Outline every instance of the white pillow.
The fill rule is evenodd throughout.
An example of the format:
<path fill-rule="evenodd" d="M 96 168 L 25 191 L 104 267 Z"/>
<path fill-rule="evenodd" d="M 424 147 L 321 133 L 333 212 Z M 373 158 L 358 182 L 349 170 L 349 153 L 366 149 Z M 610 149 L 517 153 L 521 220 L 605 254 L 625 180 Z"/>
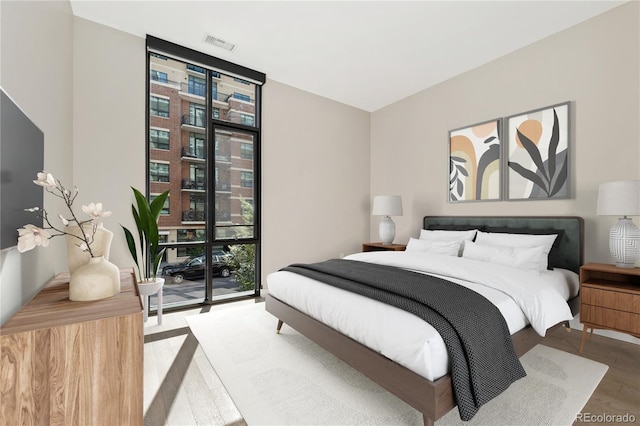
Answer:
<path fill-rule="evenodd" d="M 422 229 L 420 232 L 420 240 L 445 241 L 458 241 L 473 240 L 476 234 L 477 230 L 460 231 L 450 230 L 428 230 Z"/>
<path fill-rule="evenodd" d="M 461 256 L 465 241 L 472 241 L 476 235 L 477 230 L 475 229 L 466 231 L 448 230 L 428 230 L 422 229 L 419 237 L 421 240 L 438 241 L 453 241 L 461 243 L 459 246 L 459 250 L 457 256 Z"/>
<path fill-rule="evenodd" d="M 509 247 L 475 243 L 466 241 L 462 256 L 466 258 L 508 266 L 536 273 L 540 272 L 540 257 L 544 255 L 544 246 L 521 248 Z"/>
<path fill-rule="evenodd" d="M 548 255 L 558 234 L 546 234 L 542 235 L 534 234 L 520 234 L 498 233 L 492 233 L 479 231 L 476 236 L 475 242 L 478 244 L 484 244 L 517 248 L 543 247 L 543 251 L 544 255 L 540 257 L 539 270 L 546 270 L 548 265 Z"/>
<path fill-rule="evenodd" d="M 461 243 L 457 241 L 437 241 L 423 240 L 412 238 L 411 237 L 406 247 L 406 251 L 421 251 L 453 256 L 458 256 Z"/>

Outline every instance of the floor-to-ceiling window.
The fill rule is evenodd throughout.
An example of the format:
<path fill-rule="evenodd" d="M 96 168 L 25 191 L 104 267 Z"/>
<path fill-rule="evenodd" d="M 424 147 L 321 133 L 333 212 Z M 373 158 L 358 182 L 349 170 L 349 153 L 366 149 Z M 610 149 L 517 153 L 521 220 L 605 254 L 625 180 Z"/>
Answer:
<path fill-rule="evenodd" d="M 260 237 L 260 92 L 266 77 L 262 73 L 152 37 L 147 37 L 147 96 L 148 102 L 147 125 L 147 147 L 148 193 L 151 198 L 169 189 L 170 195 L 162 211 L 159 224 L 162 240 L 167 248 L 161 271 L 165 279 L 164 296 L 165 308 L 232 298 L 259 295 Z M 152 299 L 151 310 L 156 308 L 157 299 Z"/>

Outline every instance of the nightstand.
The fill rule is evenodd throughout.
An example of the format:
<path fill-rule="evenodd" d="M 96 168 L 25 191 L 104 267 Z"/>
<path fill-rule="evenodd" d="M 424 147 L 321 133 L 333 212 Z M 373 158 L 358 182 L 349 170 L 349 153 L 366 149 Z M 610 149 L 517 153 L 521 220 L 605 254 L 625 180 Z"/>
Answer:
<path fill-rule="evenodd" d="M 398 244 L 383 244 L 380 242 L 374 242 L 370 243 L 362 243 L 362 252 L 379 251 L 403 251 L 406 249 L 406 245 Z"/>
<path fill-rule="evenodd" d="M 636 337 L 640 337 L 640 268 L 625 269 L 609 264 L 590 263 L 583 265 L 580 269 L 580 320 L 584 325 L 580 349 L 582 353 L 588 329 L 591 329 L 590 340 L 594 329 L 609 329 L 629 334 Z"/>

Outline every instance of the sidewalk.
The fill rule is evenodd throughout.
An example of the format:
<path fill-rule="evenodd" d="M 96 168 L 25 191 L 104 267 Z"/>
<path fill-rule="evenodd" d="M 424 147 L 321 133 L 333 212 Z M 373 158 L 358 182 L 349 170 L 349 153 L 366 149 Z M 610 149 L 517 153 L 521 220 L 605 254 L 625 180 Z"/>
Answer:
<path fill-rule="evenodd" d="M 163 297 L 164 305 L 192 300 L 203 299 L 205 292 L 205 284 L 203 279 L 191 281 L 185 280 L 179 284 L 173 284 L 171 277 L 165 277 L 165 283 L 163 293 Z M 214 296 L 219 295 L 235 293 L 239 291 L 238 285 L 232 275 L 231 277 L 223 278 L 214 277 L 213 284 L 213 292 Z M 153 294 L 150 299 L 150 306 L 154 309 L 157 305 L 157 294 Z"/>

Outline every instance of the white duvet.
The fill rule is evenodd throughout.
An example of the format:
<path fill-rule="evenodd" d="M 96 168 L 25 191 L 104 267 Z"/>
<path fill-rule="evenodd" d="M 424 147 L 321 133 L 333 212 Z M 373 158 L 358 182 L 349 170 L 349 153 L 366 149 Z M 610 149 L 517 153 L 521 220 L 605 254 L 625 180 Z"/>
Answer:
<path fill-rule="evenodd" d="M 271 273 L 267 278 L 269 293 L 277 298 L 430 380 L 435 380 L 447 374 L 449 367 L 447 352 L 442 338 L 431 325 L 419 318 L 398 308 L 286 271 Z M 360 253 L 349 255 L 346 259 L 389 265 L 438 276 L 465 286 L 479 293 L 496 305 L 504 317 L 512 335 L 529 324 L 543 337 L 549 327 L 573 317 L 566 300 L 576 295 L 579 287 L 577 274 L 564 270 L 545 271 L 537 274 L 509 267 L 457 257 L 421 252 L 385 252 Z"/>

